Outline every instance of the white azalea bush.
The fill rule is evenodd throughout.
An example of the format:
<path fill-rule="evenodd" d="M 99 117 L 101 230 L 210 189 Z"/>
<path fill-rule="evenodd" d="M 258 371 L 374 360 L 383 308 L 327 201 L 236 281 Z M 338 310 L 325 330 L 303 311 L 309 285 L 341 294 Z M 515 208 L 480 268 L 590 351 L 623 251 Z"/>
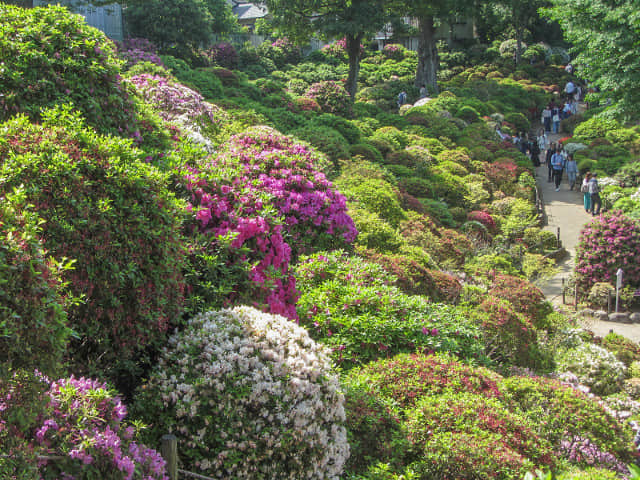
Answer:
<path fill-rule="evenodd" d="M 585 342 L 573 348 L 562 351 L 556 358 L 557 371 L 561 373 L 571 372 L 576 376 L 580 384 L 588 386 L 593 394 L 600 395 L 606 395 L 618 392 L 622 389 L 626 368 L 622 362 L 618 361 L 614 354 L 604 348 L 594 344 Z"/>
<path fill-rule="evenodd" d="M 178 437 L 180 458 L 194 472 L 222 479 L 323 479 L 339 479 L 349 452 L 345 426 L 344 397 L 325 348 L 311 339 L 306 330 L 281 316 L 263 313 L 248 306 L 203 313 L 189 321 L 186 329 L 171 338 L 148 382 L 144 385 L 136 399 L 137 410 L 152 426 L 154 437 L 170 432 Z"/>

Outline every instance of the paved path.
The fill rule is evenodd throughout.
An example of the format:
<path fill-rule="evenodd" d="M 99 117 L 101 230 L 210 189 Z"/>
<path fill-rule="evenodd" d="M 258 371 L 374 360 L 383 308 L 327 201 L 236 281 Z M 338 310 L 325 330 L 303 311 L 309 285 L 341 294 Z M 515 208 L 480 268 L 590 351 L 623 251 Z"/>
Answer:
<path fill-rule="evenodd" d="M 560 228 L 560 239 L 562 244 L 567 251 L 568 256 L 558 264 L 558 273 L 540 288 L 550 302 L 570 312 L 573 311 L 573 306 L 562 306 L 562 280 L 569 278 L 573 271 L 575 254 L 580 232 L 586 223 L 593 217 L 584 210 L 583 201 L 583 194 L 575 189 L 570 191 L 565 172 L 559 192 L 555 192 L 555 183 L 547 181 L 548 175 L 547 164 L 536 168 L 536 177 L 539 191 L 543 201 L 547 222 L 545 229 L 555 232 Z M 592 331 L 599 336 L 604 336 L 612 330 L 635 341 L 640 343 L 640 325 L 590 320 L 584 322 L 584 327 Z M 556 142 L 562 135 L 550 134 L 550 142 Z"/>

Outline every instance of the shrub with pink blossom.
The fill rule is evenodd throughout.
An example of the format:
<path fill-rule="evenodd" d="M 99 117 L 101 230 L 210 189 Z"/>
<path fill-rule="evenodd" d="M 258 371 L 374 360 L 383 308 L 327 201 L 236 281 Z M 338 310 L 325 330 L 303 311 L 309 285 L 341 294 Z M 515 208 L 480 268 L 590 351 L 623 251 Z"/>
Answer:
<path fill-rule="evenodd" d="M 195 216 L 195 226 L 201 233 L 228 240 L 230 249 L 237 251 L 236 260 L 252 263 L 248 278 L 253 287 L 245 292 L 246 299 L 255 305 L 296 319 L 295 304 L 297 297 L 294 279 L 289 270 L 290 261 L 303 253 L 310 253 L 316 250 L 346 247 L 353 242 L 357 234 L 352 220 L 347 214 L 345 197 L 337 192 L 319 169 L 324 161 L 313 149 L 266 128 L 251 130 L 233 137 L 221 147 L 219 154 L 205 167 L 189 169 L 184 178 L 186 188 L 191 194 L 191 207 Z"/>
<path fill-rule="evenodd" d="M 342 59 L 346 60 L 347 56 L 346 45 L 346 38 L 343 38 L 330 44 L 326 45 L 322 48 L 322 52 L 325 56 Z M 360 44 L 360 58 L 364 57 L 365 51 L 364 45 Z"/>
<path fill-rule="evenodd" d="M 595 218 L 582 230 L 576 253 L 576 278 L 578 286 L 581 292 L 586 293 L 595 283 L 602 282 L 615 284 L 617 270 L 622 269 L 624 273 L 624 284 L 636 287 L 640 286 L 640 264 L 637 260 L 640 256 L 640 225 L 637 220 L 631 219 L 619 211 L 605 213 Z"/>
<path fill-rule="evenodd" d="M 310 86 L 305 93 L 305 97 L 315 100 L 319 105 L 322 111 L 326 113 L 331 113 L 342 116 L 347 117 L 351 116 L 352 110 L 352 104 L 349 94 L 341 83 L 334 81 L 321 81 Z"/>
<path fill-rule="evenodd" d="M 494 233 L 496 230 L 496 224 L 494 219 L 492 215 L 485 211 L 479 211 L 475 210 L 468 213 L 466 218 L 470 221 L 476 221 L 480 223 L 485 226 L 490 233 Z"/>
<path fill-rule="evenodd" d="M 403 45 L 399 44 L 388 44 L 383 47 L 382 53 L 385 57 L 392 60 L 399 61 L 403 60 L 405 56 L 406 49 Z"/>
<path fill-rule="evenodd" d="M 165 66 L 158 55 L 158 49 L 153 43 L 146 39 L 142 38 L 127 38 L 121 43 L 116 43 L 120 58 L 126 61 L 126 67 L 129 68 L 138 63 L 143 62 L 149 62 L 159 66 Z"/>
<path fill-rule="evenodd" d="M 46 396 L 48 403 L 35 428 L 33 442 L 45 454 L 63 457 L 56 460 L 41 460 L 37 465 L 42 478 L 86 479 L 97 478 L 108 480 L 130 480 L 134 479 L 157 480 L 168 480 L 165 470 L 165 462 L 158 452 L 139 443 L 136 438 L 138 434 L 137 428 L 124 422 L 127 410 L 121 399 L 108 389 L 105 384 L 86 378 L 76 378 L 72 377 L 51 383 Z"/>
<path fill-rule="evenodd" d="M 239 59 L 238 54 L 234 46 L 227 42 L 221 42 L 216 44 L 215 44 L 204 53 L 205 57 L 214 64 L 229 69 L 236 69 L 238 66 L 238 61 Z"/>
<path fill-rule="evenodd" d="M 345 427 L 344 399 L 326 350 L 310 338 L 306 330 L 280 316 L 262 313 L 250 307 L 238 307 L 233 309 L 205 313 L 190 320 L 185 330 L 174 335 L 147 383 L 140 391 L 137 401 L 138 411 L 153 424 L 152 436 L 156 438 L 169 431 L 177 435 L 182 459 L 188 469 L 210 476 L 226 478 L 289 480 L 307 479 L 337 480 L 340 476 L 349 453 Z"/>
<path fill-rule="evenodd" d="M 605 468 L 616 472 L 625 475 L 629 473 L 627 465 L 611 453 L 602 451 L 599 447 L 587 438 L 578 436 L 569 437 L 561 441 L 560 448 L 562 455 L 572 463 L 586 467 L 594 466 L 600 468 Z"/>
<path fill-rule="evenodd" d="M 302 58 L 302 50 L 288 38 L 284 37 L 275 40 L 274 42 L 265 42 L 257 48 L 260 54 L 260 55 L 272 61 L 276 67 L 281 68 L 288 64 L 296 64 L 300 62 Z"/>

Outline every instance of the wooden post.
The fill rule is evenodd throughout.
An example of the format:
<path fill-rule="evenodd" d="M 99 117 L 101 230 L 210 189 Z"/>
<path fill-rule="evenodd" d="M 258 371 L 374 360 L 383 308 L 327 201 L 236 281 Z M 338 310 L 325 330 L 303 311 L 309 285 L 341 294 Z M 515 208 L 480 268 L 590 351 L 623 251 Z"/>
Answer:
<path fill-rule="evenodd" d="M 562 304 L 564 305 L 566 304 L 565 289 L 565 278 L 562 278 Z"/>
<path fill-rule="evenodd" d="M 607 314 L 611 313 L 611 291 L 609 290 L 607 290 Z"/>
<path fill-rule="evenodd" d="M 166 470 L 170 480 L 178 480 L 177 465 L 177 439 L 175 435 L 170 434 L 162 435 L 161 442 L 161 454 L 166 463 Z"/>
<path fill-rule="evenodd" d="M 557 248 L 560 248 L 561 244 L 560 235 L 560 227 L 557 227 Z"/>

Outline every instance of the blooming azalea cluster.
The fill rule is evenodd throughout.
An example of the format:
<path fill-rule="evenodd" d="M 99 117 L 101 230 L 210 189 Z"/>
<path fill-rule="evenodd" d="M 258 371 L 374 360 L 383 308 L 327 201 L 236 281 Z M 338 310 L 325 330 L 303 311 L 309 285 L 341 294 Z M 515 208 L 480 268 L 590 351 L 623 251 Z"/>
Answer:
<path fill-rule="evenodd" d="M 640 254 L 640 224 L 619 211 L 612 211 L 594 218 L 582 231 L 576 254 L 576 268 L 578 287 L 584 292 L 588 291 L 592 285 L 598 282 L 615 283 L 617 269 L 622 269 L 624 273 L 624 284 L 640 287 L 640 264 L 636 261 Z"/>
<path fill-rule="evenodd" d="M 624 475 L 630 473 L 627 465 L 619 460 L 616 456 L 610 453 L 602 451 L 599 447 L 587 438 L 577 436 L 564 439 L 561 443 L 560 448 L 562 455 L 568 459 L 572 463 L 587 466 L 594 466 L 600 468 L 606 468 L 617 472 Z"/>
<path fill-rule="evenodd" d="M 288 480 L 309 479 L 335 480 L 339 477 L 349 452 L 345 427 L 344 399 L 325 348 L 315 343 L 304 329 L 280 316 L 263 313 L 250 307 L 237 307 L 233 309 L 205 313 L 191 319 L 185 329 L 172 337 L 149 381 L 137 399 L 141 411 L 152 417 L 158 436 L 171 430 L 178 438 L 181 457 L 188 468 L 206 475 L 227 478 Z"/>
<path fill-rule="evenodd" d="M 300 254 L 323 248 L 337 248 L 352 243 L 357 235 L 352 219 L 347 215 L 345 197 L 334 189 L 323 173 L 315 169 L 319 157 L 312 149 L 267 129 L 257 129 L 233 137 L 224 145 L 205 171 L 192 168 L 185 177 L 186 188 L 192 193 L 191 204 L 200 231 L 218 237 L 232 237 L 230 245 L 232 249 L 251 247 L 249 255 L 254 261 L 249 277 L 255 288 L 256 307 L 264 302 L 270 312 L 296 319 L 295 304 L 297 297 L 294 278 L 289 272 L 290 261 Z"/>
<path fill-rule="evenodd" d="M 326 113 L 331 113 L 347 117 L 351 116 L 351 103 L 349 95 L 345 88 L 340 82 L 332 81 L 322 81 L 312 84 L 307 90 L 304 96 L 314 100 L 320 105 L 322 111 Z"/>
<path fill-rule="evenodd" d="M 146 39 L 142 38 L 127 38 L 121 44 L 117 43 L 120 57 L 127 62 L 127 66 L 130 67 L 140 62 L 146 61 L 161 66 L 165 66 L 158 55 L 157 48 L 153 43 Z"/>
<path fill-rule="evenodd" d="M 168 480 L 165 471 L 165 462 L 159 453 L 140 444 L 135 440 L 136 428 L 126 425 L 123 421 L 127 413 L 126 408 L 119 398 L 111 393 L 103 383 L 87 378 L 72 377 L 51 383 L 48 393 L 48 405 L 46 411 L 35 434 L 35 442 L 51 454 L 62 456 L 64 460 L 48 461 L 41 461 L 40 472 L 46 478 L 57 473 L 65 479 L 85 478 L 86 472 L 90 471 L 96 475 L 102 474 L 102 478 L 113 478 L 113 471 L 118 471 L 121 479 Z"/>
<path fill-rule="evenodd" d="M 480 223 L 485 226 L 490 233 L 496 232 L 496 224 L 494 219 L 491 214 L 485 211 L 480 211 L 476 210 L 468 213 L 466 218 L 470 221 L 476 221 Z"/>

